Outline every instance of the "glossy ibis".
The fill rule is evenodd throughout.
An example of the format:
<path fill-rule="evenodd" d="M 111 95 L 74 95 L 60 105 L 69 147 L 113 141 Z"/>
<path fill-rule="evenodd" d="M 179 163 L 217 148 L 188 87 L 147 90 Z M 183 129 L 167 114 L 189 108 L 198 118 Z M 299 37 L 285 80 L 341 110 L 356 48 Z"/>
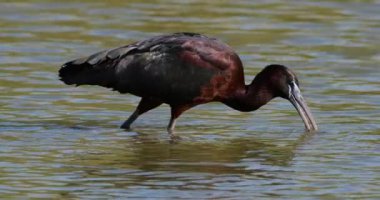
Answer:
<path fill-rule="evenodd" d="M 175 33 L 155 37 L 110 50 L 101 51 L 88 57 L 80 58 L 66 63 L 59 69 L 59 75 L 62 81 L 69 85 L 100 85 L 124 93 L 130 93 L 142 98 L 132 115 L 122 124 L 121 128 L 129 129 L 131 125 L 140 115 L 165 103 L 171 106 L 171 118 L 168 127 L 169 134 L 174 130 L 176 119 L 185 111 L 197 105 L 216 101 L 221 102 L 234 109 L 245 112 L 256 110 L 274 98 L 279 97 L 289 100 L 295 107 L 302 119 L 307 130 L 317 130 L 317 125 L 306 103 L 301 94 L 297 77 L 289 68 L 281 65 L 273 64 L 266 67 L 259 73 L 249 85 L 245 85 L 243 67 L 241 60 L 231 47 L 214 38 L 194 33 Z"/>

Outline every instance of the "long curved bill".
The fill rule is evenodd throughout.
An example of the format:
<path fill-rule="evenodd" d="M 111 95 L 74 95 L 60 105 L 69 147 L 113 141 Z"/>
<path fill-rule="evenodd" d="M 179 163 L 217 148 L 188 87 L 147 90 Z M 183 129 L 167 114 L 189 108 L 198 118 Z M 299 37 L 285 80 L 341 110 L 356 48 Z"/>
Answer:
<path fill-rule="evenodd" d="M 297 84 L 293 84 L 291 88 L 289 85 L 289 99 L 290 101 L 296 109 L 303 121 L 308 132 L 309 131 L 314 131 L 318 130 L 318 127 L 315 120 L 301 93 L 299 88 L 298 88 Z"/>

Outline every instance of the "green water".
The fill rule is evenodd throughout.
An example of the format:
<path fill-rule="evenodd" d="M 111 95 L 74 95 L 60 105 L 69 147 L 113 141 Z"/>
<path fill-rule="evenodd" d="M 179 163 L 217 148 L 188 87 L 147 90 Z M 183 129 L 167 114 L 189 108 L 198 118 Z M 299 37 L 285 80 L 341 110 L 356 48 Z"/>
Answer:
<path fill-rule="evenodd" d="M 380 2 L 375 0 L 351 1 L 197 1 L 176 1 L 172 0 L 146 1 L 119 1 L 1 1 L 0 6 L 0 197 L 7 199 L 12 198 L 86 199 L 99 198 L 176 198 L 201 199 L 205 198 L 250 199 L 380 199 L 380 11 Z M 172 142 L 165 131 L 169 116 L 169 106 L 163 106 L 144 115 L 136 122 L 134 130 L 127 132 L 117 128 L 133 111 L 139 99 L 131 95 L 123 95 L 98 87 L 69 87 L 58 81 L 57 71 L 62 63 L 100 50 L 119 46 L 155 35 L 179 31 L 198 32 L 219 38 L 235 48 L 244 63 L 247 83 L 267 64 L 278 63 L 289 66 L 298 74 L 304 95 L 320 126 L 320 131 L 313 134 L 305 133 L 302 121 L 290 103 L 281 99 L 276 99 L 256 112 L 240 113 L 217 103 L 198 106 L 180 117 L 176 130 L 183 140 Z"/>

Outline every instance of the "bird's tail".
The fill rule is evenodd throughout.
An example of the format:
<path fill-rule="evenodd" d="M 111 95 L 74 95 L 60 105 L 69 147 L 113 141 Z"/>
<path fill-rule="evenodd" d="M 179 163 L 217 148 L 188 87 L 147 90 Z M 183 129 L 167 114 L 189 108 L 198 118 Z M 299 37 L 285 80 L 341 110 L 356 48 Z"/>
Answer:
<path fill-rule="evenodd" d="M 76 85 L 99 85 L 105 87 L 114 87 L 116 83 L 115 72 L 115 64 L 113 59 L 107 59 L 106 52 L 100 52 L 89 57 L 82 58 L 71 61 L 66 63 L 60 68 L 59 73 L 60 80 L 61 80 L 66 84 L 71 85 L 75 84 Z"/>

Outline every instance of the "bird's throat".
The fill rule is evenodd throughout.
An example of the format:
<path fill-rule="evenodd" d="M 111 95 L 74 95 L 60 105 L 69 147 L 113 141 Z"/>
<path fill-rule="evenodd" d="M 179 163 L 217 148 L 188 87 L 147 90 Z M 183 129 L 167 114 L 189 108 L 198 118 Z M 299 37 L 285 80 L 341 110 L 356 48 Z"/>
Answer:
<path fill-rule="evenodd" d="M 236 91 L 234 95 L 227 99 L 223 101 L 223 103 L 232 108 L 243 112 L 248 112 L 256 110 L 267 103 L 272 99 L 274 98 L 274 96 L 271 91 L 267 87 L 263 86 L 259 86 L 251 84 L 252 85 L 248 85 L 243 88 Z"/>

